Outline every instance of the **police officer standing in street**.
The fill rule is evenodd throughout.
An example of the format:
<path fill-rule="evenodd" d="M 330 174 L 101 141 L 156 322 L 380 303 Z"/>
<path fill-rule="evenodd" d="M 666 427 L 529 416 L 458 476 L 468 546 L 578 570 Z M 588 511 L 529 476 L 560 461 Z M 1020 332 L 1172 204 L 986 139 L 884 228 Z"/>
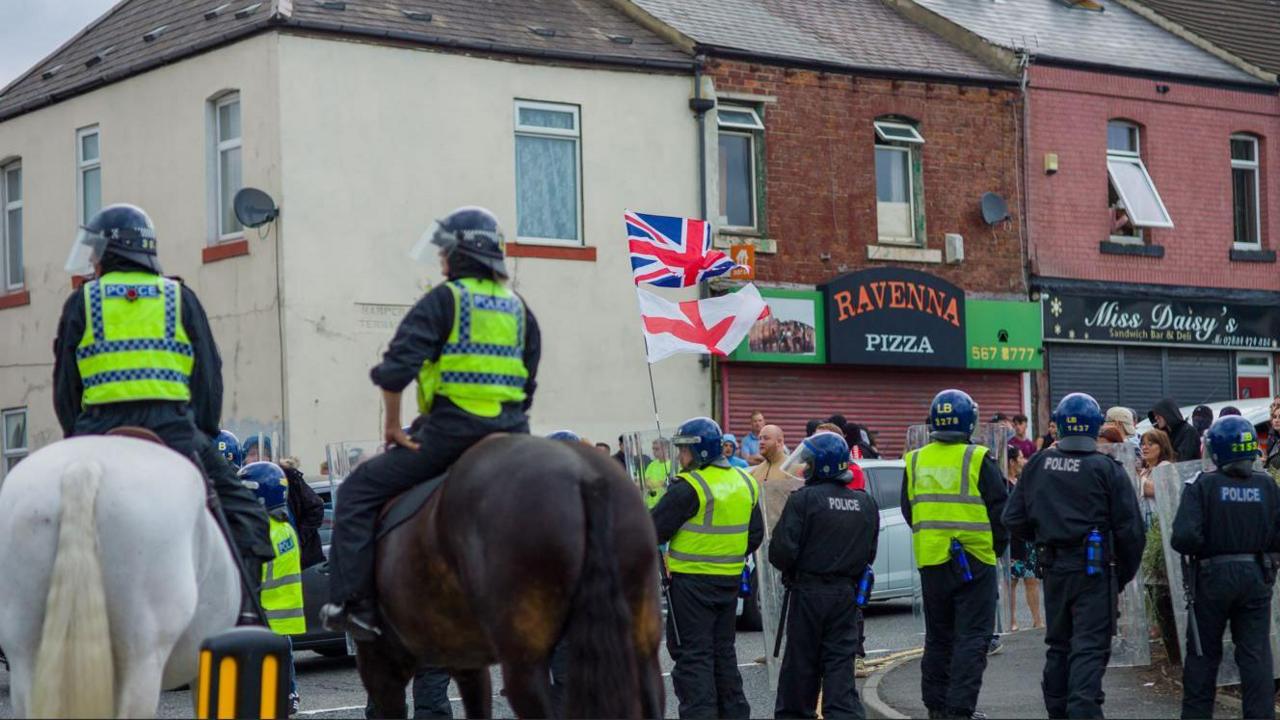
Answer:
<path fill-rule="evenodd" d="M 1272 553 L 1280 552 L 1280 493 L 1268 474 L 1252 469 L 1260 450 L 1253 426 L 1240 416 L 1229 416 L 1218 419 L 1207 432 L 1205 446 L 1218 470 L 1199 474 L 1185 485 L 1171 535 L 1172 549 L 1188 557 L 1195 593 L 1194 611 L 1201 650 L 1197 652 L 1189 635 L 1184 661 L 1182 718 L 1212 718 L 1224 630 L 1230 625 L 1243 689 L 1243 717 L 1274 719 L 1270 611 L 1276 568 Z"/>
<path fill-rule="evenodd" d="M 1001 517 L 1008 495 L 1003 474 L 986 447 L 969 443 L 977 424 L 978 406 L 966 392 L 949 388 L 937 394 L 929 407 L 930 443 L 905 455 L 906 481 L 902 486 L 901 506 L 905 520 L 912 527 L 915 559 L 921 578 L 926 628 L 925 646 L 921 664 L 922 699 L 930 718 L 961 718 L 982 717 L 975 710 L 993 632 L 997 600 L 996 562 L 1008 543 Z"/>
<path fill-rule="evenodd" d="M 876 557 L 879 526 L 879 508 L 866 491 L 850 489 L 849 446 L 841 435 L 825 431 L 803 441 L 787 465 L 805 464 L 805 486 L 791 494 L 770 537 L 768 561 L 781 572 L 787 587 L 787 645 L 778 681 L 775 718 L 816 718 L 818 695 L 822 692 L 822 715 L 826 718 L 865 718 L 865 712 L 854 683 L 854 659 L 858 648 L 857 605 L 858 584 Z"/>
<path fill-rule="evenodd" d="M 142 209 L 125 203 L 104 207 L 79 231 L 65 269 L 77 276 L 97 274 L 69 296 L 63 307 L 54 344 L 53 396 L 56 414 L 66 437 L 105 433 L 125 425 L 150 429 L 170 448 L 199 462 L 210 481 L 227 522 L 232 542 L 243 559 L 249 587 L 259 586 L 262 563 L 274 558 L 266 513 L 251 491 L 244 487 L 211 439 L 218 436 L 223 392 L 221 360 L 205 313 L 195 293 L 180 282 L 161 275 L 154 224 Z M 257 600 L 245 597 L 246 612 Z"/>
<path fill-rule="evenodd" d="M 737 664 L 735 637 L 737 597 L 746 556 L 756 550 L 764 537 L 763 519 L 758 505 L 760 489 L 753 476 L 731 466 L 723 456 L 722 430 L 715 421 L 701 416 L 681 424 L 672 442 L 679 450 L 680 473 L 651 512 L 660 544 L 669 542 L 668 567 L 670 574 L 667 648 L 675 664 L 671 677 L 679 705 L 679 718 L 747 718 L 750 714 Z"/>
<path fill-rule="evenodd" d="M 1110 655 L 1120 591 L 1137 573 L 1144 545 L 1144 529 L 1134 486 L 1118 461 L 1097 451 L 1097 438 L 1105 416 L 1097 402 L 1088 394 L 1076 393 L 1063 397 L 1052 416 L 1059 438 L 1055 446 L 1037 453 L 1025 467 L 1003 518 L 1015 538 L 1036 543 L 1042 573 L 1047 620 L 1046 641 L 1048 647 L 1041 686 L 1049 718 L 1102 718 L 1102 680 Z"/>

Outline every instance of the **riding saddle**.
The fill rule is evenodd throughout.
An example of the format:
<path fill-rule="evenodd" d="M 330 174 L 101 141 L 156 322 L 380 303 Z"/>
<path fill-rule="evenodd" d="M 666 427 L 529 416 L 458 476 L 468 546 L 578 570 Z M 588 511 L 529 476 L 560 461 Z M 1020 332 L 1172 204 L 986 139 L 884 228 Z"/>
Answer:
<path fill-rule="evenodd" d="M 447 476 L 447 473 L 417 485 L 393 498 L 384 505 L 379 517 L 375 538 L 378 540 L 416 514 L 443 483 Z"/>

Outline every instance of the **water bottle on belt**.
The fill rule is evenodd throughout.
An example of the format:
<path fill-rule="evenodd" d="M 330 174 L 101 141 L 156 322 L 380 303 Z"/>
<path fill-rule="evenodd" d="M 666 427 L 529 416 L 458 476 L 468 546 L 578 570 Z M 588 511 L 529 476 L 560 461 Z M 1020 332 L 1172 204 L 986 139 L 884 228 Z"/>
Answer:
<path fill-rule="evenodd" d="M 1103 541 L 1102 536 L 1097 528 L 1093 528 L 1087 536 L 1086 545 L 1086 575 L 1091 576 L 1100 575 L 1103 571 L 1103 558 L 1102 560 L 1103 549 L 1102 545 Z"/>
<path fill-rule="evenodd" d="M 874 572 L 872 566 L 868 564 L 859 581 L 855 597 L 855 602 L 858 607 L 865 607 L 869 599 L 872 588 L 874 584 Z"/>
<path fill-rule="evenodd" d="M 973 577 L 967 556 L 964 551 L 963 546 L 958 539 L 952 537 L 950 551 L 953 558 L 957 560 L 959 565 L 964 582 L 968 582 L 972 581 Z"/>
<path fill-rule="evenodd" d="M 744 565 L 740 581 L 740 594 L 743 596 L 748 596 L 751 594 L 750 579 L 750 575 L 751 569 L 749 565 Z"/>

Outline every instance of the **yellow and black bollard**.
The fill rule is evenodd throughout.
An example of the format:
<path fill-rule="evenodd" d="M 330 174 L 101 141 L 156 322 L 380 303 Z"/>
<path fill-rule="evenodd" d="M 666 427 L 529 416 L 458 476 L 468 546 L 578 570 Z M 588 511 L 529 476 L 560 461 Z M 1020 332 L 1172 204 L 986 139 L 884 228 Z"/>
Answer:
<path fill-rule="evenodd" d="M 260 718 L 264 720 L 283 720 L 288 717 L 290 645 L 286 638 L 261 627 L 241 627 L 206 639 L 200 650 L 196 695 L 196 716 L 199 720 L 242 718 Z"/>

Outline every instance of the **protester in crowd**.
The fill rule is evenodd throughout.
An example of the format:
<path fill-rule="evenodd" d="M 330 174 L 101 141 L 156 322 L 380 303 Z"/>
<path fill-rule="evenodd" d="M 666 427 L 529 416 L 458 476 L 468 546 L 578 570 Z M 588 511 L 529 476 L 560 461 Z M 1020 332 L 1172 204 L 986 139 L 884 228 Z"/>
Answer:
<path fill-rule="evenodd" d="M 1130 443 L 1135 449 L 1135 454 L 1141 459 L 1140 444 L 1140 439 L 1137 435 L 1134 417 L 1131 411 L 1124 407 L 1117 406 L 1107 409 L 1104 427 L 1113 427 L 1121 433 L 1125 442 Z"/>
<path fill-rule="evenodd" d="M 1153 477 L 1154 470 L 1158 467 L 1177 462 L 1178 460 L 1167 433 L 1158 429 L 1152 429 L 1143 434 L 1141 442 L 1143 461 L 1139 469 L 1139 478 L 1142 484 L 1142 507 L 1146 526 L 1150 527 L 1156 513 L 1155 488 Z"/>
<path fill-rule="evenodd" d="M 733 467 L 745 469 L 749 468 L 747 461 L 738 455 L 738 444 L 736 436 L 731 433 L 726 433 L 723 437 L 723 442 L 725 457 Z"/>
<path fill-rule="evenodd" d="M 752 467 L 749 471 L 757 481 L 762 482 L 787 477 L 787 473 L 780 469 L 787 457 L 782 428 L 775 425 L 766 425 L 761 430 L 760 439 L 763 462 Z"/>
<path fill-rule="evenodd" d="M 1159 400 L 1147 416 L 1155 427 L 1168 433 L 1170 442 L 1179 462 L 1201 459 L 1200 434 L 1196 428 L 1184 419 L 1175 401 L 1170 398 Z"/>
<path fill-rule="evenodd" d="M 613 459 L 617 462 L 624 468 L 626 468 L 626 461 L 624 451 L 624 435 L 618 435 L 618 451 L 612 455 Z"/>
<path fill-rule="evenodd" d="M 306 480 L 300 468 L 301 464 L 296 457 L 283 457 L 279 464 L 287 479 L 289 490 L 286 496 L 289 513 L 298 536 L 302 567 L 305 569 L 326 561 L 319 532 L 325 518 L 325 503 Z"/>
<path fill-rule="evenodd" d="M 1228 405 L 1223 407 L 1219 412 L 1218 418 L 1230 416 L 1242 416 L 1241 412 L 1237 407 Z"/>
<path fill-rule="evenodd" d="M 805 437 L 811 437 L 817 430 L 818 426 L 824 422 L 819 419 L 812 419 L 806 422 Z"/>
<path fill-rule="evenodd" d="M 1191 424 L 1194 428 L 1198 436 L 1202 436 L 1204 432 L 1208 430 L 1214 419 L 1213 411 L 1207 405 L 1199 405 L 1192 412 Z"/>
<path fill-rule="evenodd" d="M 1017 449 L 1024 459 L 1030 458 L 1034 453 L 1036 449 L 1034 440 L 1028 437 L 1027 433 L 1029 421 L 1027 416 L 1022 414 L 1018 414 L 1012 417 L 1012 424 L 1015 435 L 1009 442 L 1010 447 Z"/>
<path fill-rule="evenodd" d="M 1270 419 L 1270 430 L 1268 434 L 1267 445 L 1267 453 L 1265 465 L 1270 471 L 1280 471 L 1280 405 L 1273 404 Z"/>
<path fill-rule="evenodd" d="M 1039 579 L 1035 575 L 1037 556 L 1034 544 L 1018 538 L 1011 538 L 1009 543 L 1010 563 L 1010 586 L 1008 594 L 1008 601 L 1010 624 L 1009 631 L 1014 632 L 1018 631 L 1016 607 L 1017 585 L 1021 581 L 1026 602 L 1032 616 L 1033 628 L 1040 628 L 1044 626 L 1041 610 L 1040 589 Z M 1011 495 L 1016 486 L 1026 461 L 1020 452 L 1010 452 L 1007 465 L 1008 488 Z M 1014 421 L 1015 427 L 1018 421 L 1016 416 Z M 1023 417 L 1024 430 L 1026 418 Z"/>
<path fill-rule="evenodd" d="M 862 425 L 852 422 L 847 422 L 844 426 L 843 433 L 854 457 L 858 459 L 879 459 L 880 455 L 878 451 L 873 445 L 869 434 Z"/>
<path fill-rule="evenodd" d="M 1036 440 L 1035 448 L 1037 452 L 1047 449 L 1057 442 L 1058 432 L 1056 425 L 1050 420 L 1045 434 Z"/>
<path fill-rule="evenodd" d="M 1121 431 L 1114 427 L 1104 425 L 1099 432 L 1097 444 L 1099 448 L 1111 444 L 1119 444 L 1124 443 L 1123 435 Z"/>
<path fill-rule="evenodd" d="M 766 424 L 762 411 L 756 410 L 750 415 L 750 431 L 743 438 L 739 454 L 750 465 L 758 464 L 763 461 L 760 448 L 760 434 Z"/>
<path fill-rule="evenodd" d="M 594 446 L 598 451 L 607 456 L 612 454 L 610 453 L 611 448 L 609 444 L 601 442 L 597 442 Z"/>

